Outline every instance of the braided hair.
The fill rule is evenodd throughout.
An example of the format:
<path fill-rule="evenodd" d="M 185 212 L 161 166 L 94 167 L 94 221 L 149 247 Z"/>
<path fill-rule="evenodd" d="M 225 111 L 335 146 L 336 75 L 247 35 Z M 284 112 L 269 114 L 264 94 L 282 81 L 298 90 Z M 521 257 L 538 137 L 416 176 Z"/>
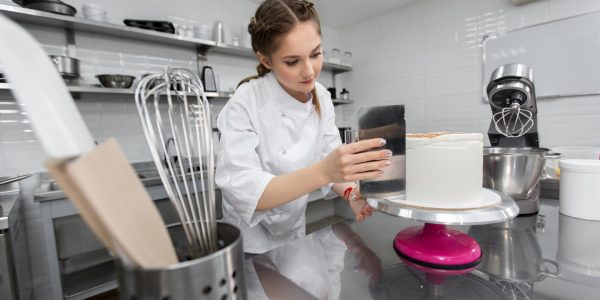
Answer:
<path fill-rule="evenodd" d="M 255 53 L 260 53 L 268 57 L 278 49 L 280 40 L 298 24 L 305 22 L 315 22 L 319 35 L 321 35 L 320 20 L 317 12 L 312 2 L 307 0 L 266 0 L 261 3 L 256 12 L 254 17 L 252 17 L 248 26 L 248 31 L 251 37 L 252 48 Z M 271 71 L 259 61 L 259 63 L 256 68 L 258 74 L 244 79 L 237 86 L 254 79 L 261 77 L 269 73 Z M 320 115 L 320 106 L 315 87 L 311 92 L 316 112 Z"/>

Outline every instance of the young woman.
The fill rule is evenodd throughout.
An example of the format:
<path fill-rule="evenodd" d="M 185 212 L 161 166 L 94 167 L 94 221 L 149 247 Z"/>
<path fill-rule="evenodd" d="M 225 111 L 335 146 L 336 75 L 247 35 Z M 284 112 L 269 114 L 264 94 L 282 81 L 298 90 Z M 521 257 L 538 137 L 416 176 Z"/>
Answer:
<path fill-rule="evenodd" d="M 306 205 L 310 193 L 320 189 L 321 196 L 332 190 L 347 199 L 359 222 L 372 212 L 358 191 L 354 181 L 373 178 L 383 175 L 381 169 L 390 163 L 388 150 L 368 151 L 386 144 L 384 139 L 376 138 L 342 146 L 338 130 L 335 124 L 334 109 L 328 91 L 316 81 L 321 71 L 323 61 L 319 18 L 312 2 L 304 0 L 266 0 L 258 8 L 248 27 L 251 36 L 253 49 L 260 63 L 257 68 L 258 75 L 243 80 L 218 117 L 217 126 L 221 133 L 216 174 L 216 184 L 222 189 L 224 220 L 237 226 L 242 230 L 245 253 L 262 253 L 279 246 L 293 239 L 304 235 Z"/>

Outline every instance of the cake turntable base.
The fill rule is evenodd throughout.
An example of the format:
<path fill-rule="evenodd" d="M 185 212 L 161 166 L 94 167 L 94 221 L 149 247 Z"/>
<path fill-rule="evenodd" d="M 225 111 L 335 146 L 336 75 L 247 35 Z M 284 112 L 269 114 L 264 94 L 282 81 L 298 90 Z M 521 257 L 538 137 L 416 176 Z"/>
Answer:
<path fill-rule="evenodd" d="M 404 229 L 397 234 L 394 240 L 394 249 L 398 255 L 406 264 L 425 271 L 431 279 L 436 278 L 432 283 L 443 282 L 443 276 L 464 274 L 476 268 L 482 257 L 481 249 L 476 241 L 468 235 L 460 231 L 448 228 L 447 225 L 477 225 L 503 222 L 519 215 L 519 208 L 511 197 L 489 189 L 482 188 L 482 202 L 486 206 L 456 209 L 423 207 L 406 204 L 402 199 L 380 199 L 368 198 L 367 201 L 370 206 L 379 211 L 390 215 L 425 222 L 424 227 L 411 227 Z"/>

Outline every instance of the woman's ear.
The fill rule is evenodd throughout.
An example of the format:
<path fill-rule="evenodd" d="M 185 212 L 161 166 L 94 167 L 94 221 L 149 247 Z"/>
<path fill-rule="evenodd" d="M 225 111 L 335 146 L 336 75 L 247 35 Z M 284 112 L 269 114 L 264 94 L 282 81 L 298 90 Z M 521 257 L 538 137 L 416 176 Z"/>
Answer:
<path fill-rule="evenodd" d="M 271 70 L 272 68 L 272 67 L 268 58 L 268 57 L 259 52 L 257 52 L 257 56 L 259 60 L 259 62 L 263 65 L 268 69 Z"/>

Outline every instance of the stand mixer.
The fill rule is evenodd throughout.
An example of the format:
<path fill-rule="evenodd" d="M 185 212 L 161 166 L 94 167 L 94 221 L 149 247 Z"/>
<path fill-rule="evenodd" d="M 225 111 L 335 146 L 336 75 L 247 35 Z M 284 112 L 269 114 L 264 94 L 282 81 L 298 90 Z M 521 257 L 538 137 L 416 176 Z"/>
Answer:
<path fill-rule="evenodd" d="M 533 76 L 533 71 L 529 66 L 522 64 L 508 64 L 499 67 L 492 72 L 490 80 L 486 90 L 492 112 L 492 119 L 489 126 L 488 135 L 492 147 L 484 149 L 484 186 L 511 195 L 520 208 L 520 214 L 534 214 L 539 210 L 539 183 L 545 159 L 557 156 L 548 154 L 548 149 L 539 148 L 539 143 L 537 127 L 537 108 Z"/>
<path fill-rule="evenodd" d="M 489 141 L 492 146 L 508 147 L 539 147 L 539 143 L 537 129 L 537 108 L 533 78 L 533 70 L 529 67 L 523 64 L 510 64 L 501 66 L 493 71 L 487 89 L 487 93 L 493 116 L 490 125 L 488 132 Z"/>

